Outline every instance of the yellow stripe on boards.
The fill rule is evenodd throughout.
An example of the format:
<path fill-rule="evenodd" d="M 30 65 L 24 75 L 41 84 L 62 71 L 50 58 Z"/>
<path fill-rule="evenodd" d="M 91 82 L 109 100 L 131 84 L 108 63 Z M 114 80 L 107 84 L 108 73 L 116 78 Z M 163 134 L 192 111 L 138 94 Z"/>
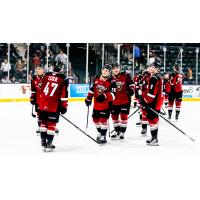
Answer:
<path fill-rule="evenodd" d="M 5 102 L 28 102 L 31 100 L 28 98 L 2 98 L 1 100 L 0 98 L 0 103 Z M 68 101 L 71 102 L 82 102 L 86 99 L 84 98 L 68 98 Z M 181 100 L 188 102 L 195 102 L 200 101 L 200 98 L 184 98 Z"/>
<path fill-rule="evenodd" d="M 0 99 L 0 103 L 5 102 L 28 102 L 31 100 L 28 98 L 2 98 L 4 99 Z M 68 98 L 68 101 L 71 102 L 79 101 L 83 101 L 86 99 L 84 98 Z"/>

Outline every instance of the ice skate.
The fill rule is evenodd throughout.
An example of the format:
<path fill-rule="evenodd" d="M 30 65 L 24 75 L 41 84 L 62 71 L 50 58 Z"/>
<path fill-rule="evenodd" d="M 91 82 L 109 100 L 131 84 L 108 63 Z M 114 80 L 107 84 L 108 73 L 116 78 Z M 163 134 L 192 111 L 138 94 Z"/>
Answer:
<path fill-rule="evenodd" d="M 142 125 L 141 121 L 140 121 L 136 123 L 136 126 L 139 127 Z"/>
<path fill-rule="evenodd" d="M 124 132 L 120 132 L 119 137 L 120 140 L 123 140 L 124 139 L 124 135 L 125 133 Z"/>
<path fill-rule="evenodd" d="M 97 139 L 98 144 L 106 144 L 107 143 L 106 136 L 102 136 L 102 134 L 99 138 L 98 136 Z"/>
<path fill-rule="evenodd" d="M 37 137 L 40 133 L 40 129 L 39 127 L 36 131 L 37 135 Z"/>
<path fill-rule="evenodd" d="M 54 151 L 55 147 L 52 143 L 47 143 L 46 147 L 44 147 L 44 151 L 49 152 L 50 152 Z"/>
<path fill-rule="evenodd" d="M 146 144 L 150 146 L 158 146 L 158 139 L 156 138 L 151 137 L 151 139 L 147 140 L 146 139 Z"/>
<path fill-rule="evenodd" d="M 145 129 L 142 129 L 141 133 L 142 137 L 146 137 L 147 135 L 147 128 L 143 128 Z"/>
<path fill-rule="evenodd" d="M 55 133 L 58 134 L 59 134 L 59 131 L 56 127 Z"/>
<path fill-rule="evenodd" d="M 120 133 L 115 131 L 111 136 L 111 139 L 114 140 L 118 140 L 119 139 L 119 135 Z"/>

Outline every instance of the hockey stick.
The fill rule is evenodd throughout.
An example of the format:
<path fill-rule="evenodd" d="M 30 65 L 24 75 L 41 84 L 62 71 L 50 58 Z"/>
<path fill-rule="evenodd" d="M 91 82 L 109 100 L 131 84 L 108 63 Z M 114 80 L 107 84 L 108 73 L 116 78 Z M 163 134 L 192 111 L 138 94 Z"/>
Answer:
<path fill-rule="evenodd" d="M 129 115 L 128 119 L 134 115 L 134 114 L 140 110 L 140 108 L 136 109 L 131 115 Z M 109 133 L 111 134 L 116 130 L 113 130 Z"/>
<path fill-rule="evenodd" d="M 86 127 L 86 131 L 87 133 L 88 126 L 89 112 L 89 106 L 88 104 L 87 117 Z M 90 75 L 90 79 L 89 83 L 90 81 L 89 85 L 89 89 L 90 89 L 91 83 L 91 77 Z"/>
<path fill-rule="evenodd" d="M 34 113 L 34 105 L 32 105 L 32 117 L 35 118 L 36 118 L 36 115 Z"/>
<path fill-rule="evenodd" d="M 159 113 L 152 108 L 148 106 L 146 107 L 151 110 L 153 112 L 158 115 L 163 119 L 173 126 L 175 128 L 178 130 L 192 141 L 195 142 L 195 140 L 189 136 L 183 131 L 180 129 L 175 125 L 168 120 Z"/>
<path fill-rule="evenodd" d="M 86 133 L 87 131 L 88 125 L 89 113 L 89 107 L 88 105 L 87 116 L 86 129 Z"/>
<path fill-rule="evenodd" d="M 96 143 L 98 144 L 98 142 L 84 131 L 72 122 L 61 114 L 60 115 L 60 116 L 72 125 L 77 129 L 88 137 Z"/>
<path fill-rule="evenodd" d="M 109 134 L 109 139 L 111 134 L 110 129 L 110 123 L 108 118 L 108 122 Z"/>
<path fill-rule="evenodd" d="M 166 112 L 162 106 L 163 113 L 160 114 L 166 115 Z"/>

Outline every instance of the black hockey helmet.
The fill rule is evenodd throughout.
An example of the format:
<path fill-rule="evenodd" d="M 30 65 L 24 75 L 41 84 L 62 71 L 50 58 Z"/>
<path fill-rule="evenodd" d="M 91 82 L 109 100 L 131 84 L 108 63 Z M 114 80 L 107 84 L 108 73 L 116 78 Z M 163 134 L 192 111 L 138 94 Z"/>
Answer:
<path fill-rule="evenodd" d="M 62 68 L 64 64 L 62 64 L 64 63 L 59 60 L 58 60 L 54 62 L 53 67 L 53 71 L 56 72 L 60 72 L 60 71 Z"/>
<path fill-rule="evenodd" d="M 102 68 L 103 69 L 108 69 L 110 72 L 111 68 L 111 65 L 107 63 L 106 62 Z"/>
<path fill-rule="evenodd" d="M 121 68 L 121 66 L 117 63 L 113 63 L 112 65 L 112 69 L 115 68 Z"/>
<path fill-rule="evenodd" d="M 158 62 L 154 62 L 150 64 L 150 67 L 153 66 L 158 69 L 162 68 L 161 67 L 161 66 Z"/>

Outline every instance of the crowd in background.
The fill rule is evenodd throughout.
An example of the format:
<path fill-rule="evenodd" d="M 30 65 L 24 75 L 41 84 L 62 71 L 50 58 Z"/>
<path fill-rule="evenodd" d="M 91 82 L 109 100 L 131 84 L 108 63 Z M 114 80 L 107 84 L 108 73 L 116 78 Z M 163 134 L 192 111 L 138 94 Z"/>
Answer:
<path fill-rule="evenodd" d="M 52 70 L 54 61 L 59 60 L 63 62 L 63 69 L 62 69 L 66 74 L 67 64 L 67 56 L 65 52 L 61 49 L 58 47 L 51 46 L 49 47 L 48 56 L 48 66 L 47 63 L 47 48 L 45 44 L 31 44 L 29 48 L 29 69 L 27 73 L 27 45 L 25 44 L 20 45 L 14 44 L 10 44 L 10 63 L 8 60 L 8 45 L 6 44 L 1 44 L 0 47 L 0 83 L 30 83 L 31 79 L 31 78 L 35 73 L 35 68 L 38 66 L 43 66 L 45 70 L 45 72 L 48 72 Z M 72 66 L 70 61 L 69 60 L 68 76 L 71 83 L 78 83 L 78 78 L 73 71 Z"/>
<path fill-rule="evenodd" d="M 67 68 L 67 62 L 68 60 L 66 51 L 66 46 L 63 47 L 61 44 L 54 43 L 49 46 L 48 55 L 48 66 L 47 63 L 47 45 L 44 43 L 31 43 L 29 47 L 29 60 L 27 60 L 27 44 L 12 44 L 11 42 L 10 46 L 10 63 L 8 57 L 8 44 L 0 44 L 0 83 L 30 83 L 32 77 L 35 73 L 35 68 L 38 66 L 44 66 L 45 72 L 52 71 L 52 66 L 54 61 L 59 60 L 63 62 L 63 70 L 68 76 L 70 83 L 80 83 L 80 77 L 83 81 L 81 83 L 87 81 L 77 73 L 69 58 L 68 73 L 66 72 Z M 120 61 L 125 70 L 132 72 L 133 61 L 134 63 L 134 72 L 137 73 L 141 69 L 146 67 L 147 61 L 147 49 L 146 44 L 134 45 L 134 49 L 132 44 L 122 44 L 121 46 Z M 105 46 L 105 61 L 112 63 L 117 62 L 117 44 L 109 44 Z M 156 61 L 159 62 L 163 67 L 163 58 L 159 55 L 159 51 L 155 51 L 152 47 L 149 52 L 149 63 Z M 188 65 L 186 75 L 188 84 L 194 84 L 193 70 L 195 69 Z M 96 57 L 100 56 L 102 50 L 101 45 L 95 44 L 92 47 L 95 53 Z M 91 75 L 89 70 L 88 77 L 89 82 L 91 82 L 97 72 L 96 72 Z M 29 61 L 29 67 L 27 73 L 27 61 Z M 81 76 L 85 76 L 84 72 Z"/>

